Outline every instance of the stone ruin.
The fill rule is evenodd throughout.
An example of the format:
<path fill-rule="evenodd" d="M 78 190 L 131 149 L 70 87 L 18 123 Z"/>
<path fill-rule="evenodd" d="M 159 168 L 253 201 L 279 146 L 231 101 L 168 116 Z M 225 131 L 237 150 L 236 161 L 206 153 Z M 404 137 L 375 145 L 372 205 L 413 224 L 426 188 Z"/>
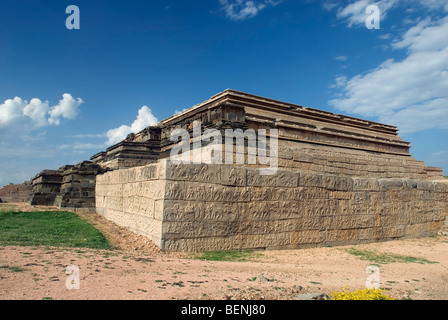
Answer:
<path fill-rule="evenodd" d="M 0 203 L 15 202 L 25 202 L 28 200 L 29 196 L 32 191 L 32 186 L 30 181 L 25 181 L 21 184 L 10 184 L 0 188 Z"/>
<path fill-rule="evenodd" d="M 225 90 L 206 101 L 129 137 L 77 166 L 66 166 L 55 171 L 45 170 L 32 179 L 32 192 L 28 200 L 33 204 L 55 205 L 61 208 L 95 211 L 118 224 L 148 237 L 164 251 L 200 251 L 246 249 L 285 249 L 365 243 L 407 238 L 431 236 L 446 229 L 448 214 L 448 180 L 443 178 L 442 169 L 427 166 L 410 155 L 410 144 L 400 138 L 396 127 L 283 102 L 232 90 Z M 195 124 L 200 123 L 201 134 L 212 129 L 222 134 L 219 143 L 224 151 L 226 130 L 252 129 L 256 132 L 278 130 L 275 174 L 263 175 L 260 169 L 266 167 L 265 159 L 250 161 L 250 143 L 246 136 L 244 149 L 233 148 L 233 163 L 215 164 L 199 161 L 175 162 L 170 156 L 178 141 L 171 139 L 174 129 L 183 129 L 187 132 L 192 153 L 199 151 L 199 155 L 210 147 L 206 139 L 196 143 L 194 136 Z M 273 152 L 268 138 L 260 150 Z"/>
<path fill-rule="evenodd" d="M 81 208 L 95 212 L 95 186 L 96 176 L 103 171 L 100 166 L 91 162 L 85 161 L 75 166 L 71 166 L 62 172 L 62 178 L 59 193 L 55 196 L 54 205 L 60 208 L 75 208 L 73 209 Z"/>
<path fill-rule="evenodd" d="M 31 179 L 19 185 L 10 185 L 0 188 L 0 196 L 3 202 L 27 202 L 32 205 L 49 206 L 55 206 L 61 209 L 79 210 L 95 212 L 95 187 L 96 175 L 105 171 L 100 166 L 89 161 L 84 161 L 76 165 L 66 165 L 56 170 L 43 170 Z M 10 189 L 16 190 L 22 190 L 19 192 L 9 192 Z"/>

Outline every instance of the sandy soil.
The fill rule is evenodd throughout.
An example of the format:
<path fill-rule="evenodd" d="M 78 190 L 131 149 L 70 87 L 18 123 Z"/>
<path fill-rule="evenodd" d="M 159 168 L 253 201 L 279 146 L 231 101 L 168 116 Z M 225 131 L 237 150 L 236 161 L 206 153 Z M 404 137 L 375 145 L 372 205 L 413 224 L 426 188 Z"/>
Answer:
<path fill-rule="evenodd" d="M 359 249 L 398 254 L 426 259 L 438 263 L 398 263 L 380 264 L 380 287 L 388 290 L 388 294 L 397 299 L 430 300 L 448 300 L 448 237 L 440 236 L 435 238 L 415 239 L 344 247 L 258 252 L 247 262 L 220 262 L 196 260 L 185 254 L 169 254 L 161 252 L 146 237 L 138 236 L 94 214 L 79 214 L 101 230 L 114 246 L 113 250 L 8 246 L 0 248 L 0 299 L 87 299 L 91 300 L 124 299 L 159 299 L 163 300 L 180 299 L 249 299 L 253 300 L 264 299 L 302 299 L 306 293 L 327 293 L 347 287 L 352 290 L 364 288 L 367 277 L 366 268 L 371 264 L 347 252 L 348 248 L 355 247 Z M 79 289 L 67 290 L 66 281 L 71 278 L 66 272 L 67 267 L 73 265 L 79 268 Z M 46 210 L 49 208 L 31 208 L 22 203 L 15 208 L 23 210 Z"/>

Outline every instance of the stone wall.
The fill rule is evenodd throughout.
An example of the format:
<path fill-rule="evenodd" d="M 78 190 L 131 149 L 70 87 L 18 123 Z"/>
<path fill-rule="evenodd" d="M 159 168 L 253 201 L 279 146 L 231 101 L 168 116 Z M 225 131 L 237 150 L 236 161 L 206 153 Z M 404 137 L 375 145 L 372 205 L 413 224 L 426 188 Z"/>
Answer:
<path fill-rule="evenodd" d="M 21 184 L 9 185 L 0 188 L 0 202 L 25 202 L 27 201 L 32 190 L 32 186 L 30 181 L 26 181 Z"/>
<path fill-rule="evenodd" d="M 56 196 L 59 194 L 62 181 L 62 174 L 66 168 L 64 167 L 57 170 L 44 170 L 31 179 L 32 183 L 32 192 L 29 197 L 28 202 L 32 205 L 36 205 L 53 206 Z"/>
<path fill-rule="evenodd" d="M 97 211 L 109 219 L 138 233 L 149 236 L 158 246 L 167 251 L 202 251 L 236 249 L 285 249 L 375 242 L 396 239 L 436 235 L 447 217 L 448 185 L 445 181 L 433 181 L 409 178 L 387 178 L 351 177 L 281 169 L 273 176 L 260 176 L 258 168 L 231 165 L 183 164 L 176 165 L 167 160 L 162 160 L 158 164 L 116 171 L 97 176 L 96 193 Z"/>
<path fill-rule="evenodd" d="M 443 172 L 441 168 L 427 167 L 424 161 L 419 161 L 410 156 L 377 153 L 360 150 L 344 149 L 337 147 L 315 145 L 310 143 L 298 142 L 291 143 L 280 140 L 278 150 L 278 167 L 281 169 L 320 174 L 325 174 L 351 177 L 388 178 L 407 178 L 427 180 L 439 180 L 443 179 Z M 248 165 L 247 145 L 244 150 L 244 163 L 246 167 L 258 167 L 260 164 L 252 165 Z M 222 162 L 225 162 L 225 145 L 221 145 L 222 155 Z M 235 159 L 238 153 L 234 147 L 233 162 L 236 163 Z M 193 148 L 189 154 L 193 155 Z M 193 162 L 193 157 L 190 157 L 190 161 Z M 269 158 L 264 159 L 269 163 Z M 258 156 L 256 160 L 261 160 Z M 267 149 L 269 154 L 269 145 Z M 268 163 L 265 167 L 269 167 Z"/>
<path fill-rule="evenodd" d="M 165 164 L 161 163 L 140 167 L 111 171 L 96 176 L 96 186 L 95 190 L 96 206 L 97 213 L 138 234 L 144 235 L 151 239 L 154 243 L 160 247 L 162 246 L 162 215 L 166 181 L 164 180 Z"/>
<path fill-rule="evenodd" d="M 278 163 L 280 168 L 290 169 L 321 174 L 339 175 L 353 177 L 398 178 L 404 177 L 416 179 L 431 180 L 436 180 L 443 179 L 443 173 L 441 168 L 427 167 L 423 161 L 419 161 L 410 156 L 381 154 L 379 153 L 371 153 L 358 150 L 344 149 L 334 147 L 314 145 L 303 143 L 294 143 L 292 146 L 282 145 L 280 140 Z"/>
<path fill-rule="evenodd" d="M 62 173 L 62 179 L 59 193 L 55 197 L 54 205 L 60 208 L 65 208 L 75 210 L 95 211 L 95 176 L 102 171 L 100 166 L 88 161 L 84 161 L 76 165 L 70 167 Z"/>
<path fill-rule="evenodd" d="M 127 168 L 146 165 L 157 161 L 159 157 L 160 146 L 158 141 L 130 141 L 124 140 L 106 149 L 106 152 L 101 152 L 96 154 L 90 158 L 92 162 L 100 164 L 102 167 L 114 170 L 123 168 Z M 129 136 L 133 137 L 136 135 L 132 134 Z M 144 129 L 141 133 L 145 132 Z"/>

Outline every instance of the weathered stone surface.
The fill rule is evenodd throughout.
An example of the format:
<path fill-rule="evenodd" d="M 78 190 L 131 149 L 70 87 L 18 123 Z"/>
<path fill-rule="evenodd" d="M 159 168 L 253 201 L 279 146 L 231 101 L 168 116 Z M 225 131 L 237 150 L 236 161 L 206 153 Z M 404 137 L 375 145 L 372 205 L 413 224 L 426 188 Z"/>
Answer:
<path fill-rule="evenodd" d="M 296 168 L 301 172 L 352 177 L 399 178 L 407 177 L 417 179 L 441 179 L 443 174 L 440 168 L 425 167 L 424 162 L 413 159 L 409 153 L 410 144 L 398 138 L 396 127 L 331 113 L 265 98 L 233 90 L 225 90 L 193 108 L 164 120 L 155 126 L 149 127 L 138 133 L 129 135 L 125 140 L 91 157 L 91 160 L 105 168 L 114 169 L 137 167 L 169 158 L 171 149 L 175 143 L 169 139 L 173 129 L 186 129 L 192 134 L 194 121 L 200 121 L 203 132 L 208 129 L 218 130 L 222 136 L 222 144 L 225 142 L 224 134 L 226 129 L 279 129 L 278 167 L 287 169 Z M 196 181 L 217 182 L 209 180 L 220 177 L 217 173 L 209 175 L 204 172 L 194 173 L 197 168 L 193 166 L 185 172 L 175 170 L 167 177 L 174 180 L 198 176 Z M 248 165 L 248 148 L 247 141 L 243 156 L 244 164 Z M 200 147 L 207 148 L 207 141 L 204 140 Z M 241 183 L 236 181 L 226 181 L 225 183 Z M 207 166 L 197 166 L 206 170 Z"/>
<path fill-rule="evenodd" d="M 265 179 L 257 169 L 222 165 L 217 178 L 212 178 L 198 165 L 175 165 L 166 162 L 154 165 L 153 171 L 165 172 L 167 176 L 159 175 L 159 180 L 140 180 L 140 175 L 130 173 L 110 172 L 98 176 L 96 188 L 98 212 L 138 233 L 150 235 L 165 250 L 194 251 L 260 248 L 273 249 L 301 248 L 326 245 L 343 245 L 431 235 L 437 233 L 448 215 L 446 203 L 439 195 L 447 195 L 445 182 L 436 183 L 413 179 L 384 179 L 343 177 L 282 170 L 280 177 Z M 203 172 L 198 177 L 190 172 Z M 167 170 L 160 169 L 160 165 L 165 165 Z M 279 187 L 279 181 L 283 181 L 283 187 Z"/>
<path fill-rule="evenodd" d="M 236 186 L 246 186 L 247 182 L 247 172 L 246 168 L 242 167 L 224 166 L 220 166 L 220 181 L 223 185 Z"/>
<path fill-rule="evenodd" d="M 88 161 L 84 161 L 74 166 L 67 168 L 62 174 L 62 179 L 59 192 L 56 196 L 53 204 L 59 208 L 95 210 L 95 191 L 96 175 L 100 173 L 102 170 L 100 166 Z"/>
<path fill-rule="evenodd" d="M 32 186 L 32 192 L 28 201 L 32 205 L 44 205 L 53 206 L 57 195 L 59 194 L 62 181 L 62 175 L 65 170 L 70 168 L 72 166 L 66 166 L 56 170 L 44 170 L 38 174 L 31 180 Z"/>
<path fill-rule="evenodd" d="M 124 226 L 134 232 L 147 236 L 158 246 L 162 246 L 162 222 L 164 218 L 163 214 L 167 181 L 164 178 L 159 180 L 159 174 L 165 173 L 165 162 L 149 165 L 143 167 L 124 169 L 104 173 L 96 175 L 95 195 L 96 209 L 98 213 L 120 225 Z M 172 183 L 171 188 L 171 196 L 179 194 L 174 191 L 173 185 L 176 181 L 169 181 Z"/>
<path fill-rule="evenodd" d="M 13 184 L 4 186 L 0 188 L 0 202 L 27 202 L 32 192 L 32 185 L 30 181 L 25 181 L 21 184 Z"/>
<path fill-rule="evenodd" d="M 353 178 L 353 191 L 380 191 L 380 188 L 378 179 L 370 178 Z"/>

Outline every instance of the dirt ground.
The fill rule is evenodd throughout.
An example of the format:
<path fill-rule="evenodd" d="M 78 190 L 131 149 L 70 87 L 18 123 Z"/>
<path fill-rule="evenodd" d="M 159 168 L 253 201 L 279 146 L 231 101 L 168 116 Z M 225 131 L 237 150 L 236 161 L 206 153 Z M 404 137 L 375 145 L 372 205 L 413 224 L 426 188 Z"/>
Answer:
<path fill-rule="evenodd" d="M 88 300 L 131 299 L 170 300 L 174 299 L 211 300 L 248 299 L 252 300 L 305 299 L 308 293 L 329 293 L 347 287 L 351 290 L 364 288 L 368 275 L 365 269 L 371 264 L 347 252 L 347 248 L 354 248 L 421 258 L 438 263 L 389 263 L 379 265 L 380 287 L 387 290 L 388 294 L 397 299 L 430 300 L 448 300 L 448 236 L 419 239 L 412 239 L 372 244 L 343 247 L 256 252 L 249 262 L 223 262 L 194 260 L 191 255 L 163 253 L 147 238 L 133 234 L 96 214 L 77 213 L 94 224 L 108 239 L 115 249 L 111 250 L 10 246 L 0 247 L 0 299 L 29 299 L 33 300 L 50 299 L 56 300 L 79 299 Z M 79 267 L 79 289 L 68 289 L 66 282 L 75 276 L 66 275 L 68 265 Z M 31 207 L 25 204 L 14 204 L 17 210 L 49 210 L 42 207 Z"/>

